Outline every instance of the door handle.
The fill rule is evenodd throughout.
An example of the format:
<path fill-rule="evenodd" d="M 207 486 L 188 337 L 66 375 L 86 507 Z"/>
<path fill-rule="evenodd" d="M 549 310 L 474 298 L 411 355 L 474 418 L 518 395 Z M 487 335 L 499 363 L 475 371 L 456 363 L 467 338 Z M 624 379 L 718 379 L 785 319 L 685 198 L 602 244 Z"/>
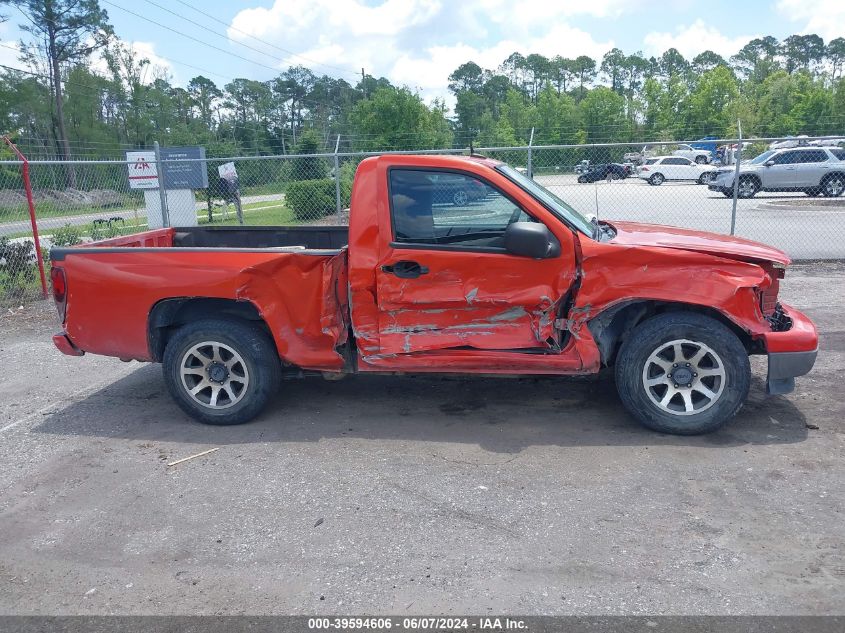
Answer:
<path fill-rule="evenodd" d="M 428 268 L 419 264 L 418 262 L 406 260 L 400 260 L 391 265 L 382 265 L 382 271 L 386 273 L 392 274 L 400 278 L 416 278 L 429 272 Z"/>

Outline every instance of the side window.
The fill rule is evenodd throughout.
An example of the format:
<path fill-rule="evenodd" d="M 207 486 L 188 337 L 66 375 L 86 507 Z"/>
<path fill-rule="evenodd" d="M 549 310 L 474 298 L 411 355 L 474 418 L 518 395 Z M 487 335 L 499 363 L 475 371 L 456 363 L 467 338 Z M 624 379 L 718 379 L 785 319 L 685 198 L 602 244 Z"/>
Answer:
<path fill-rule="evenodd" d="M 829 151 L 832 153 L 836 160 L 843 161 L 845 161 L 845 149 L 833 149 Z"/>
<path fill-rule="evenodd" d="M 674 165 L 688 165 L 691 163 L 687 159 L 680 157 L 675 157 L 673 158 L 668 158 L 663 161 L 663 164 Z"/>
<path fill-rule="evenodd" d="M 799 153 L 799 160 L 795 162 L 808 163 L 815 163 L 824 162 L 828 159 L 826 153 L 822 150 L 810 150 L 808 151 L 804 151 Z"/>
<path fill-rule="evenodd" d="M 402 243 L 447 245 L 474 247 L 503 247 L 505 230 L 509 224 L 519 221 L 531 221 L 531 217 L 502 193 L 481 180 L 463 173 L 394 168 L 389 171 L 389 185 L 394 241 Z"/>
<path fill-rule="evenodd" d="M 791 151 L 793 152 L 785 152 L 781 154 L 775 156 L 771 159 L 775 165 L 779 165 L 794 164 L 797 152 Z"/>

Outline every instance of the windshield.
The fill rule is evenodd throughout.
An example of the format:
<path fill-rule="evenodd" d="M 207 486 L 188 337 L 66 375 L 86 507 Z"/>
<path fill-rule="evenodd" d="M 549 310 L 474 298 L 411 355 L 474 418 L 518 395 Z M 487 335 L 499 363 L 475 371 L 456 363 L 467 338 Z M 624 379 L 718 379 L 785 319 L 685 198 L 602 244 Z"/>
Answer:
<path fill-rule="evenodd" d="M 761 164 L 765 162 L 775 153 L 774 150 L 769 150 L 764 152 L 750 161 L 751 164 Z"/>
<path fill-rule="evenodd" d="M 506 165 L 501 165 L 495 168 L 540 202 L 557 216 L 592 238 L 595 232 L 595 226 L 588 217 L 579 212 L 554 194 L 525 175 Z"/>

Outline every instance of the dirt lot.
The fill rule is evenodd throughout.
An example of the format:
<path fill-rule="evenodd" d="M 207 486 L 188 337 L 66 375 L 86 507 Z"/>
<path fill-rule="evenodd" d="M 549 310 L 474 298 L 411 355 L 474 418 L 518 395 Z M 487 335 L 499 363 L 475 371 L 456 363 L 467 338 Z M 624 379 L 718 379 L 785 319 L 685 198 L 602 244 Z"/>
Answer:
<path fill-rule="evenodd" d="M 0 316 L 0 349 L 4 370 L 0 386 L 0 614 L 502 613 L 539 614 L 576 613 L 792 614 L 845 613 L 845 408 L 842 381 L 845 351 L 845 265 L 798 266 L 788 274 L 782 296 L 807 310 L 822 330 L 822 348 L 815 371 L 788 397 L 765 397 L 758 361 L 751 400 L 723 432 L 699 438 L 666 437 L 640 428 L 623 412 L 609 380 L 461 379 L 359 377 L 332 384 L 316 378 L 289 383 L 259 421 L 239 428 L 206 428 L 187 419 L 166 397 L 159 368 L 94 357 L 66 358 L 53 349 L 49 337 L 55 326 L 52 306 L 38 305 Z M 171 468 L 166 462 L 216 447 L 216 452 Z"/>

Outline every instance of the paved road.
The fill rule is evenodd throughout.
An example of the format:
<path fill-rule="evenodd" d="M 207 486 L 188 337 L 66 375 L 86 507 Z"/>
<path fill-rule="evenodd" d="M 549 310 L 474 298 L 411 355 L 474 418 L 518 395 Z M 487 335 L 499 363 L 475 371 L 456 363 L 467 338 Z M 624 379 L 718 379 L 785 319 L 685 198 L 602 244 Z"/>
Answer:
<path fill-rule="evenodd" d="M 95 357 L 63 358 L 50 344 L 56 321 L 52 305 L 37 304 L 13 315 L 0 314 L 0 350 L 5 368 L 0 387 L 0 614 L 411 614 L 824 614 L 845 612 L 845 520 L 845 413 L 841 373 L 845 357 L 845 266 L 827 266 L 790 270 L 783 284 L 785 299 L 806 309 L 822 329 L 822 346 L 816 368 L 789 397 L 766 397 L 759 362 L 750 400 L 733 423 L 717 434 L 695 438 L 662 436 L 640 428 L 623 412 L 609 380 L 360 377 L 330 384 L 318 378 L 286 383 L 271 408 L 253 423 L 239 427 L 206 427 L 187 420 L 166 395 L 159 367 Z M 167 463 L 217 446 L 218 452 L 168 468 Z"/>
<path fill-rule="evenodd" d="M 656 187 L 636 178 L 608 183 L 578 184 L 574 176 L 538 176 L 537 181 L 580 210 L 596 214 L 601 218 L 638 221 L 686 227 L 729 234 L 733 201 L 701 185 L 690 183 L 666 183 Z M 784 250 L 794 258 L 845 258 L 845 197 L 833 200 L 808 198 L 804 193 L 762 193 L 750 200 L 738 200 L 736 235 L 770 244 Z"/>
<path fill-rule="evenodd" d="M 145 209 L 114 209 L 81 215 L 44 218 L 38 222 L 40 230 L 44 232 L 69 224 L 74 226 L 88 224 L 97 219 L 107 219 L 115 217 L 120 217 L 126 219 L 133 219 L 137 216 L 145 218 Z M 28 219 L 24 221 L 9 222 L 0 224 L 0 235 L 11 235 L 31 231 L 31 225 Z M 274 201 L 283 199 L 285 194 L 269 194 L 265 195 L 246 196 L 242 198 L 242 203 L 247 204 L 257 202 Z M 198 212 L 207 210 L 207 205 L 204 201 L 197 203 L 196 207 Z"/>

